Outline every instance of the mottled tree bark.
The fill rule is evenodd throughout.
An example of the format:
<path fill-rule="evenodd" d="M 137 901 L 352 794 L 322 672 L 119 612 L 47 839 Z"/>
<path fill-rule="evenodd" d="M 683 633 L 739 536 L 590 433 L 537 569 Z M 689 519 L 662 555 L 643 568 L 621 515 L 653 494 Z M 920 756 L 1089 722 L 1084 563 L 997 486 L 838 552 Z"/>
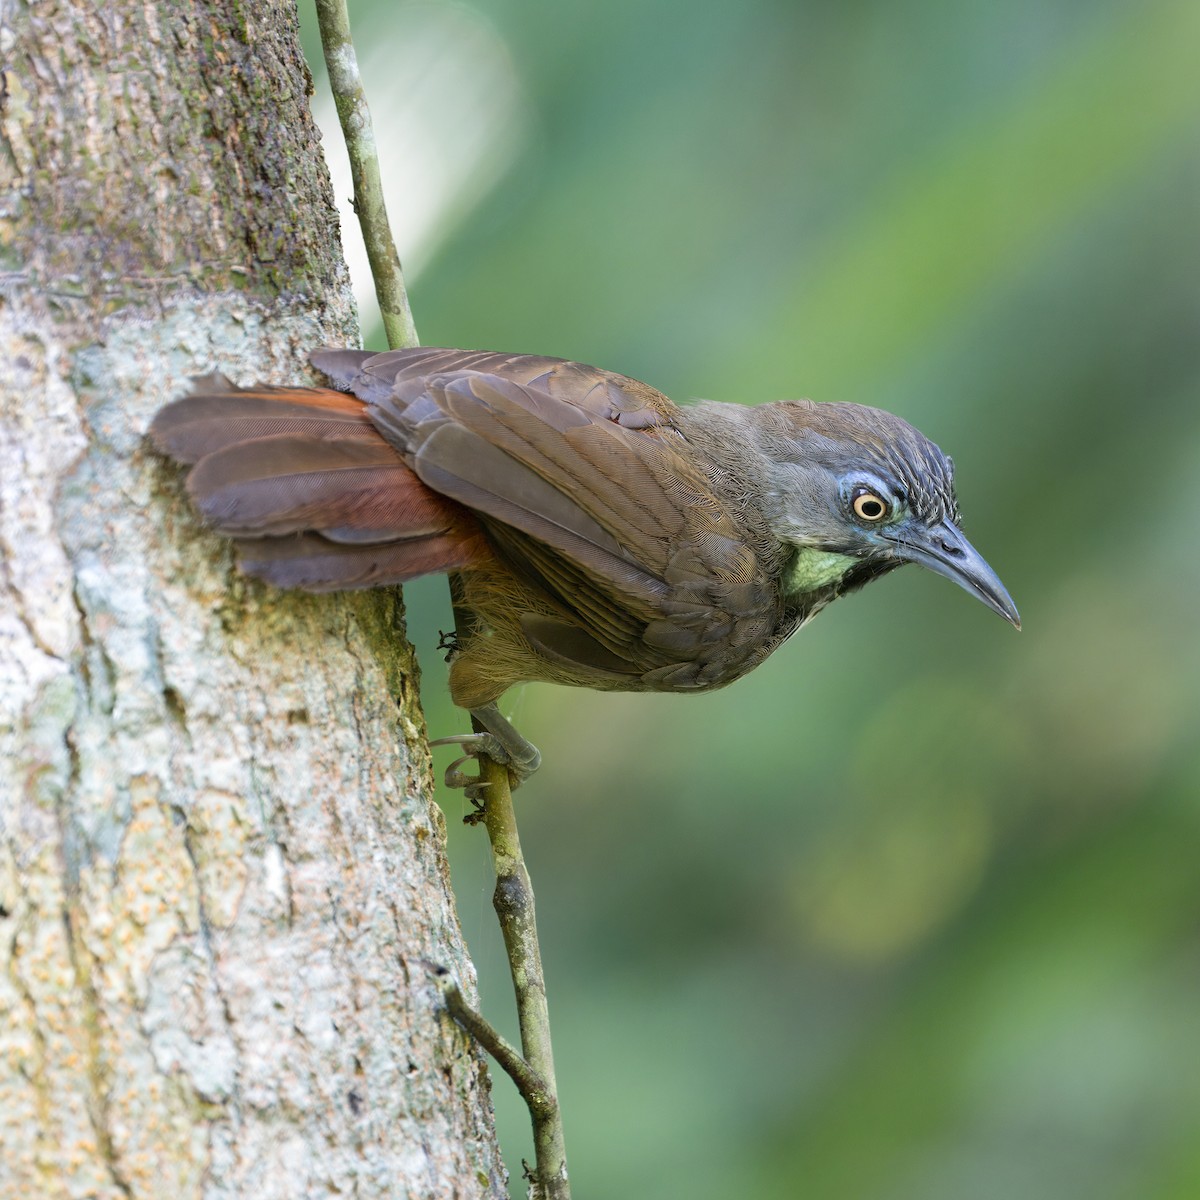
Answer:
<path fill-rule="evenodd" d="M 0 45 L 5 70 L 0 132 L 0 1151 L 0 1197 L 472 1197 L 504 1194 L 481 1058 L 441 1008 L 420 960 L 448 965 L 470 987 L 473 979 L 454 914 L 398 595 L 322 599 L 277 593 L 235 575 L 227 547 L 195 526 L 175 471 L 151 455 L 142 437 L 152 414 L 197 372 L 219 367 L 238 381 L 301 382 L 307 348 L 357 336 L 329 189 L 308 109 L 309 80 L 295 40 L 295 12 L 286 0 L 4 1 Z"/>

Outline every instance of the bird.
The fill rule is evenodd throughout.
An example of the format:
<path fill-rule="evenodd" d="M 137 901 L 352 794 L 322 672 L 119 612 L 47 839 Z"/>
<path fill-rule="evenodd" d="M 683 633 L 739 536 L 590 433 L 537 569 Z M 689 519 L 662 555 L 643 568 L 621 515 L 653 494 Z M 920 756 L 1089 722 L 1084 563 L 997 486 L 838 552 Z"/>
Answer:
<path fill-rule="evenodd" d="M 195 378 L 191 392 L 157 412 L 148 437 L 158 452 L 190 468 L 185 487 L 200 516 L 214 531 L 232 538 L 242 572 L 273 585 L 317 592 L 390 586 L 438 571 L 452 576 L 468 620 L 451 652 L 449 684 L 454 702 L 471 713 L 477 732 L 441 740 L 508 766 L 514 787 L 537 769 L 541 755 L 499 712 L 499 698 L 518 682 L 541 681 L 611 691 L 693 693 L 724 687 L 753 669 L 830 602 L 909 562 L 951 579 L 1019 630 L 1019 612 L 999 578 L 962 532 L 952 460 L 907 421 L 874 407 L 839 401 L 789 400 L 753 405 L 708 400 L 682 406 L 642 381 L 582 363 L 536 355 L 423 347 L 386 351 L 322 348 L 308 356 L 329 387 L 236 386 L 220 373 Z M 469 780 L 452 767 L 446 780 L 457 787 Z"/>

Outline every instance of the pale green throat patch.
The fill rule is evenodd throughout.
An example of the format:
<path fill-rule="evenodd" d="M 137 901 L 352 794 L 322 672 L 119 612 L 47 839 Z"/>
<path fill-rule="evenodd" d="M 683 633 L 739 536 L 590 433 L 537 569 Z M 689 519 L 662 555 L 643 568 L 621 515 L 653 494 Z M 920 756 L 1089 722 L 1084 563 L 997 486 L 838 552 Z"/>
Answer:
<path fill-rule="evenodd" d="M 822 551 L 811 547 L 800 547 L 797 551 L 789 570 L 783 581 L 786 595 L 810 592 L 836 582 L 859 560 L 852 556 Z"/>

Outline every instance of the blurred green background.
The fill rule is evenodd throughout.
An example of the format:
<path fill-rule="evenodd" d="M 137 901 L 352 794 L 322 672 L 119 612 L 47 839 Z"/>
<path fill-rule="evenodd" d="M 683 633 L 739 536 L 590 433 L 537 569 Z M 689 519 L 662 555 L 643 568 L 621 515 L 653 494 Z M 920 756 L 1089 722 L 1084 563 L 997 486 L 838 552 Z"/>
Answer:
<path fill-rule="evenodd" d="M 748 679 L 701 698 L 601 695 L 529 685 L 505 702 L 547 761 L 518 802 L 538 897 L 573 1180 L 581 1198 L 803 1197 L 807 1200 L 1192 1200 L 1200 1195 L 1200 540 L 1193 491 L 1200 476 L 1200 6 L 1193 1 L 1013 0 L 1003 5 L 944 0 L 499 1 L 415 7 L 356 3 L 359 44 L 423 342 L 577 357 L 645 379 L 675 397 L 752 401 L 801 396 L 873 403 L 906 416 L 955 456 L 966 531 L 1008 584 L 1026 624 L 1020 636 L 944 580 L 909 568 L 834 606 Z M 445 793 L 455 881 L 488 1012 L 514 1033 L 483 833 L 461 829 L 462 799 Z M 432 732 L 459 731 L 434 643 L 450 620 L 440 580 L 406 588 Z M 501 1075 L 493 1092 L 515 1196 L 529 1143 L 525 1111 Z"/>

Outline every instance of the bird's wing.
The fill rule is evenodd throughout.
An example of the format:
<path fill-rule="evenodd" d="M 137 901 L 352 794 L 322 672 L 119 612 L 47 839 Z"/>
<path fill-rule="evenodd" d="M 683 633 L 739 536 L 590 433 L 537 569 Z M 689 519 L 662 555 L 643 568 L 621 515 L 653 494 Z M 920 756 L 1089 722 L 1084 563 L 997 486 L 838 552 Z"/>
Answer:
<path fill-rule="evenodd" d="M 431 351 L 418 367 L 414 351 L 387 356 L 392 385 L 385 395 L 371 358 L 359 371 L 358 395 L 368 391 L 369 416 L 383 435 L 401 450 L 422 482 L 482 517 L 495 547 L 522 580 L 545 595 L 562 619 L 529 613 L 521 620 L 526 635 L 542 654 L 613 675 L 641 677 L 648 686 L 709 687 L 721 682 L 729 650 L 768 639 L 777 618 L 777 594 L 750 546 L 739 536 L 734 512 L 715 492 L 674 421 L 675 405 L 646 385 L 587 366 L 555 360 Z"/>
<path fill-rule="evenodd" d="M 325 349 L 312 352 L 309 360 L 339 386 L 368 402 L 386 401 L 397 387 L 415 380 L 467 371 L 495 376 L 532 389 L 628 428 L 648 428 L 671 423 L 677 408 L 665 395 L 639 380 L 570 360 L 532 355 L 418 347 L 379 353 L 342 349 Z"/>

